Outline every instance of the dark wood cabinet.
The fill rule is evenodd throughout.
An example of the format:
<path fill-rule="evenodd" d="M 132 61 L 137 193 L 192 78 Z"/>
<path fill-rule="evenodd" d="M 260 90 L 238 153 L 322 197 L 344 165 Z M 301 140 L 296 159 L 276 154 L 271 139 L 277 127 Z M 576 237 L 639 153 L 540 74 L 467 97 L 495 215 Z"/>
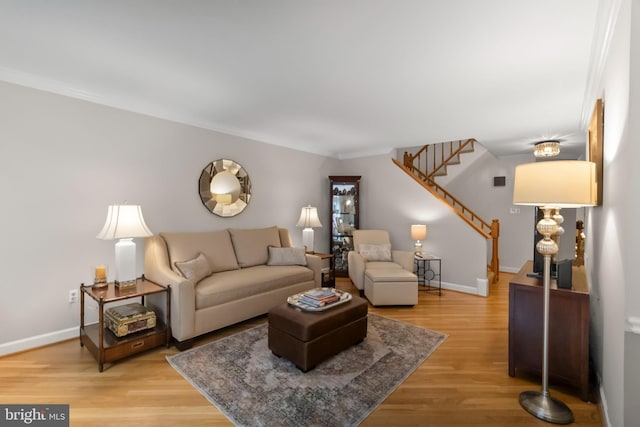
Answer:
<path fill-rule="evenodd" d="M 589 400 L 589 326 L 590 318 L 588 293 L 570 289 L 558 289 L 553 279 L 550 290 L 549 309 L 549 340 L 548 361 L 549 385 L 560 384 L 575 388 L 583 400 Z M 509 376 L 515 376 L 520 372 L 531 374 L 541 377 L 542 367 L 543 323 L 543 292 L 542 279 L 527 276 L 532 270 L 532 261 L 528 261 L 511 281 L 509 291 Z"/>
<path fill-rule="evenodd" d="M 330 186 L 331 237 L 330 244 L 331 253 L 334 258 L 333 264 L 335 276 L 342 277 L 348 277 L 348 252 L 353 249 L 353 241 L 352 234 L 353 230 L 359 228 L 359 192 L 360 176 L 329 176 Z"/>

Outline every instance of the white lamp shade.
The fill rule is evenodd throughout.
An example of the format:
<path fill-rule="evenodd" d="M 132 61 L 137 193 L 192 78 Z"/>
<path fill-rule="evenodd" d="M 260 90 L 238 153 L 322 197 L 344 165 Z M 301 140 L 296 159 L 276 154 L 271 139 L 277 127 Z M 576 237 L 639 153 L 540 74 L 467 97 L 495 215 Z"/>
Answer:
<path fill-rule="evenodd" d="M 427 235 L 427 229 L 426 225 L 411 225 L 411 238 L 414 240 L 425 240 Z"/>
<path fill-rule="evenodd" d="M 107 217 L 104 225 L 101 231 L 96 237 L 99 239 L 110 240 L 122 238 L 147 237 L 153 234 L 145 223 L 140 205 L 109 205 L 108 210 Z"/>
<path fill-rule="evenodd" d="M 97 238 L 107 240 L 120 239 L 115 246 L 116 281 L 123 283 L 128 283 L 135 282 L 136 278 L 136 245 L 131 239 L 135 237 L 145 237 L 153 235 L 143 219 L 140 205 L 109 205 L 107 217 L 104 227 L 97 236 Z"/>
<path fill-rule="evenodd" d="M 564 161 L 549 161 L 523 164 L 516 166 L 515 171 L 513 199 L 513 203 L 517 205 L 545 206 L 551 206 L 559 208 L 571 208 L 596 205 L 595 163 L 575 160 L 566 160 Z"/>
<path fill-rule="evenodd" d="M 322 227 L 318 215 L 316 207 L 311 207 L 310 205 L 302 208 L 300 216 L 296 226 L 306 228 L 313 228 Z"/>

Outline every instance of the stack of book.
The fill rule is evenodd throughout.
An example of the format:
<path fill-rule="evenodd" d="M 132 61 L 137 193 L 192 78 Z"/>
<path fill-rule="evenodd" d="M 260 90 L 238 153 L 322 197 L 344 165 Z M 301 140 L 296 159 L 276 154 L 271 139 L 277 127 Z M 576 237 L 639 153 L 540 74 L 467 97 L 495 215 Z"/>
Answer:
<path fill-rule="evenodd" d="M 335 290 L 331 289 L 315 289 L 306 292 L 300 295 L 298 299 L 299 302 L 315 307 L 323 307 L 330 304 L 340 301 L 340 296 Z"/>

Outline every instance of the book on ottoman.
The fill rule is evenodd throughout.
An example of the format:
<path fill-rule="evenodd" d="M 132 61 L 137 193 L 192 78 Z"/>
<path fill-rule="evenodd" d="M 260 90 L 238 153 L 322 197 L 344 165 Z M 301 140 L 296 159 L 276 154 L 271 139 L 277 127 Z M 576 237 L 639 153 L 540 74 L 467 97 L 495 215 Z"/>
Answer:
<path fill-rule="evenodd" d="M 154 311 L 139 303 L 132 303 L 111 308 L 105 311 L 105 322 L 108 328 L 118 337 L 122 337 L 132 333 L 156 327 L 156 316 Z"/>

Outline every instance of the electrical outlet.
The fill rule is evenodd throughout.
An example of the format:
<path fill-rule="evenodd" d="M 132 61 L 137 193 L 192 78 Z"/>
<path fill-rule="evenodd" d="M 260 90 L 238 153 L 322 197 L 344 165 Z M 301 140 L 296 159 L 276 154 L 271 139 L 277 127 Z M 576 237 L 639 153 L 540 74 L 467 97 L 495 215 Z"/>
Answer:
<path fill-rule="evenodd" d="M 73 289 L 69 291 L 68 298 L 68 302 L 71 303 L 76 303 L 78 300 L 78 292 L 80 292 L 76 289 Z"/>

